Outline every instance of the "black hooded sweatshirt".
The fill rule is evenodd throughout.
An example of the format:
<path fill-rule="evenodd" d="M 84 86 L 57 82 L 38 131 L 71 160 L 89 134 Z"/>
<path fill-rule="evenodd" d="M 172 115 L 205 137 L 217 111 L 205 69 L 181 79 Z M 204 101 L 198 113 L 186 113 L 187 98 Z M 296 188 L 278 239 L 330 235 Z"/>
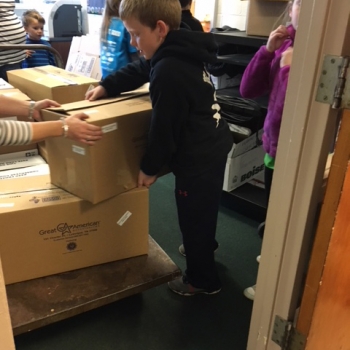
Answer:
<path fill-rule="evenodd" d="M 192 32 L 185 30 L 175 30 L 169 32 L 163 43 L 148 62 L 144 59 L 131 63 L 117 72 L 106 77 L 100 84 L 106 89 L 108 96 L 116 96 L 123 92 L 130 91 L 150 81 L 150 95 L 153 109 L 147 149 L 141 163 L 141 170 L 148 175 L 157 175 L 164 165 L 168 165 L 175 175 L 187 177 L 200 175 L 217 163 L 222 162 L 232 147 L 233 139 L 226 122 L 220 116 L 220 108 L 216 101 L 215 90 L 205 69 L 204 62 L 213 63 L 216 59 L 216 51 L 217 47 L 212 34 L 208 33 Z"/>

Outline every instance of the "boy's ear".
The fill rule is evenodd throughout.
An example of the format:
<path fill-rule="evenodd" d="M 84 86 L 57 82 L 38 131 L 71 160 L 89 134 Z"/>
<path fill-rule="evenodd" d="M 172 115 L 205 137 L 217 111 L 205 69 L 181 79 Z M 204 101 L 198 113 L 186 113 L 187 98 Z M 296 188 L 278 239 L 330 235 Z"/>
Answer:
<path fill-rule="evenodd" d="M 163 21 L 159 20 L 158 22 L 157 20 L 157 26 L 160 37 L 165 38 L 169 31 L 169 26 Z"/>

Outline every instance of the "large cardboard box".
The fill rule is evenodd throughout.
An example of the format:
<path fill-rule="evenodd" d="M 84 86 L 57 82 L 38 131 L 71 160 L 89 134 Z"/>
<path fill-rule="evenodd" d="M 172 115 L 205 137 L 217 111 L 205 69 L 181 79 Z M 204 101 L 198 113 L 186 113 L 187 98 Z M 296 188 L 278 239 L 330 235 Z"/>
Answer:
<path fill-rule="evenodd" d="M 127 192 L 95 205 L 80 199 L 60 189 L 11 194 L 0 196 L 0 218 L 1 222 L 0 243 L 0 251 L 5 281 L 8 284 L 86 267 L 141 255 L 148 254 L 148 189 L 141 188 Z"/>
<path fill-rule="evenodd" d="M 48 98 L 56 101 L 61 104 L 84 100 L 86 93 L 91 86 L 98 86 L 98 80 L 75 74 L 53 66 L 44 66 L 42 67 L 30 68 L 18 70 L 13 70 L 8 72 L 8 77 L 9 81 L 14 87 L 19 89 L 33 100 L 36 101 Z"/>
<path fill-rule="evenodd" d="M 132 98 L 128 100 L 109 103 L 103 100 L 92 103 L 88 101 L 82 101 L 75 104 L 63 105 L 61 110 L 44 111 L 43 116 L 44 120 L 54 120 L 60 118 L 63 113 L 71 115 L 79 111 L 89 115 L 87 122 L 101 126 L 104 133 L 103 138 L 92 147 L 64 138 L 53 138 L 46 141 L 46 145 L 49 162 L 52 183 L 65 190 L 93 203 L 97 203 L 131 189 L 137 187 L 137 180 L 140 167 L 140 162 L 146 148 L 151 117 L 152 109 L 149 96 Z"/>

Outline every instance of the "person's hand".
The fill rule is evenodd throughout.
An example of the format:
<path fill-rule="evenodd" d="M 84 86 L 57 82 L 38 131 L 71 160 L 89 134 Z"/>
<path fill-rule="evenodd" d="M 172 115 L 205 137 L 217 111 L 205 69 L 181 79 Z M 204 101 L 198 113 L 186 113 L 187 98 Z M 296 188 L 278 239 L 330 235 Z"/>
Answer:
<path fill-rule="evenodd" d="M 30 50 L 25 50 L 25 57 L 28 58 L 32 57 L 32 56 L 35 52 L 36 51 Z"/>
<path fill-rule="evenodd" d="M 67 137 L 73 140 L 89 145 L 94 145 L 96 141 L 100 140 L 103 134 L 101 128 L 101 127 L 90 124 L 85 121 L 89 116 L 83 113 L 79 113 L 74 115 L 70 116 L 65 119 L 68 129 Z"/>
<path fill-rule="evenodd" d="M 157 175 L 150 176 L 145 174 L 142 170 L 140 170 L 138 178 L 138 187 L 140 187 L 144 186 L 148 188 L 154 183 L 155 183 L 157 179 Z"/>
<path fill-rule="evenodd" d="M 290 35 L 288 32 L 286 27 L 282 25 L 281 24 L 278 28 L 271 32 L 267 42 L 266 47 L 267 51 L 272 52 L 270 53 L 274 52 L 280 48 L 283 43 Z"/>
<path fill-rule="evenodd" d="M 33 113 L 33 119 L 37 121 L 42 121 L 41 113 L 41 109 L 43 109 L 51 107 L 58 107 L 61 105 L 55 101 L 47 99 L 46 99 L 44 100 L 43 100 L 35 102 Z"/>
<path fill-rule="evenodd" d="M 280 67 L 283 68 L 285 66 L 290 66 L 292 62 L 293 52 L 293 47 L 289 47 L 288 49 L 283 52 L 281 56 Z"/>
<path fill-rule="evenodd" d="M 86 100 L 93 101 L 103 97 L 107 97 L 107 93 L 105 89 L 105 88 L 100 85 L 100 86 L 97 87 L 91 90 L 86 93 L 85 98 Z"/>

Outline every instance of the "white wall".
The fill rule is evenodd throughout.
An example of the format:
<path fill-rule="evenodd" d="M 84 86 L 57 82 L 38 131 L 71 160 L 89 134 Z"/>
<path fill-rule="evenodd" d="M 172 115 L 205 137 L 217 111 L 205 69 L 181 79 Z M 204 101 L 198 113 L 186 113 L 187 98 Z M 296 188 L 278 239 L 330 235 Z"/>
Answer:
<path fill-rule="evenodd" d="M 217 0 L 218 4 L 217 5 L 217 16 L 215 26 L 218 27 L 223 27 L 224 25 L 241 30 L 246 30 L 246 21 L 248 6 L 249 1 L 235 0 Z M 196 1 L 202 1 L 198 0 Z"/>
<path fill-rule="evenodd" d="M 221 27 L 225 25 L 242 30 L 246 30 L 246 17 L 248 5 L 248 1 L 236 0 L 195 0 L 195 11 L 194 16 L 202 21 L 207 14 L 211 19 L 212 24 L 216 27 Z M 96 15 L 88 15 L 89 27 L 89 34 L 99 34 L 102 16 Z M 86 0 L 82 0 L 82 5 L 86 7 Z M 216 13 L 216 18 L 211 17 Z M 215 5 L 217 9 L 215 12 Z"/>

